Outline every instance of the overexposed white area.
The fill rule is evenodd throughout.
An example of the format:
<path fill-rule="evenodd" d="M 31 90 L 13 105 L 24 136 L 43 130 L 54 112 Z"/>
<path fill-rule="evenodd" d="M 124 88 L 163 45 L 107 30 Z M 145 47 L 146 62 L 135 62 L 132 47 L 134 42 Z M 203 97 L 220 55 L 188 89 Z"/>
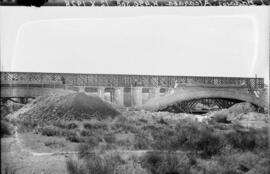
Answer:
<path fill-rule="evenodd" d="M 118 74 L 179 75 L 252 77 L 256 74 L 260 77 L 264 77 L 267 84 L 269 75 L 269 13 L 269 7 L 226 7 L 166 8 L 152 8 L 148 7 L 136 8 L 77 8 L 55 7 L 30 8 L 18 7 L 1 7 L 1 63 L 6 71 L 55 72 L 83 73 Z"/>

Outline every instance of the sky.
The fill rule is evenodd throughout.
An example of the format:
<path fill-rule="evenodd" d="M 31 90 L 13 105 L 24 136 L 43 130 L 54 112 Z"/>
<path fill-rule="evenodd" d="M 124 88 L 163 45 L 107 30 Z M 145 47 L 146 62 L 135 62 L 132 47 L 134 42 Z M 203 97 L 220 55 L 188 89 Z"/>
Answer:
<path fill-rule="evenodd" d="M 87 7 L 83 8 L 47 7 L 38 8 L 16 7 L 0 7 L 1 51 L 1 64 L 5 72 L 6 71 L 89 73 L 108 74 L 135 74 L 158 75 L 222 76 L 243 77 L 254 77 L 256 73 L 258 77 L 264 77 L 267 84 L 269 84 L 269 16 L 270 12 L 269 7 L 216 7 L 176 8 L 172 7 L 160 8 L 143 7 L 139 8 L 91 8 Z"/>

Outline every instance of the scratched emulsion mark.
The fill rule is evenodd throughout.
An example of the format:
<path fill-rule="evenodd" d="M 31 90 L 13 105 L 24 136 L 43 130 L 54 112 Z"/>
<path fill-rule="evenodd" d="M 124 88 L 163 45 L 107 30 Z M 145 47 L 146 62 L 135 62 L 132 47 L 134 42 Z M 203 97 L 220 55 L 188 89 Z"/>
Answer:
<path fill-rule="evenodd" d="M 39 7 L 44 5 L 45 6 L 100 6 L 153 6 L 257 6 L 270 5 L 270 1 L 268 0 L 4 0 L 0 1 L 0 5 L 11 5 L 30 6 L 34 6 Z"/>
<path fill-rule="evenodd" d="M 269 0 L 64 0 L 65 4 L 65 6 L 252 6 L 265 5 L 269 5 Z"/>
<path fill-rule="evenodd" d="M 33 6 L 40 7 L 44 5 L 44 4 L 48 2 L 48 0 L 17 0 L 17 5 L 29 6 Z"/>

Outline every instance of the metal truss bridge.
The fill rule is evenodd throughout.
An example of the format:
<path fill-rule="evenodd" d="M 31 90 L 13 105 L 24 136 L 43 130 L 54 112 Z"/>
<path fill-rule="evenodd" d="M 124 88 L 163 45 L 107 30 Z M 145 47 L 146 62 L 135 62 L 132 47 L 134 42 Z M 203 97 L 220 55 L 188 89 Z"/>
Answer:
<path fill-rule="evenodd" d="M 5 101 L 16 98 L 26 103 L 27 98 L 33 98 L 59 90 L 69 90 L 91 94 L 95 94 L 104 99 L 122 106 L 131 107 L 135 107 L 145 105 L 152 109 L 151 102 L 155 97 L 154 104 L 162 102 L 162 107 L 174 103 L 181 103 L 181 111 L 185 112 L 191 109 L 190 107 L 197 103 L 214 103 L 220 108 L 225 108 L 230 106 L 235 103 L 245 101 L 250 102 L 261 108 L 265 107 L 265 96 L 262 100 L 262 92 L 264 95 L 264 78 L 221 77 L 187 76 L 168 76 L 146 75 L 109 74 L 83 74 L 61 73 L 49 73 L 27 72 L 1 72 L 1 101 Z M 170 99 L 163 99 L 171 95 Z M 186 93 L 183 97 L 182 93 Z"/>

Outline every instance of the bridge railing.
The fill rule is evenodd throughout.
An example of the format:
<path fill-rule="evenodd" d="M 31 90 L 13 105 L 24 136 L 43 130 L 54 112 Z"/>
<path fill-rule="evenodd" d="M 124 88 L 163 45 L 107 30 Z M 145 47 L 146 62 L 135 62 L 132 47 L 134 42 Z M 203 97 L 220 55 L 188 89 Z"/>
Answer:
<path fill-rule="evenodd" d="M 177 82 L 178 85 L 189 86 L 199 86 L 226 87 L 240 87 L 254 89 L 260 88 L 264 88 L 264 78 L 248 78 L 226 77 L 215 77 L 193 76 L 162 76 L 140 75 L 133 75 L 101 74 L 82 74 L 60 73 L 43 73 L 21 72 L 1 72 L 1 84 L 7 84 L 11 85 L 14 84 L 45 85 L 55 85 L 86 86 L 128 87 L 136 86 L 151 87 L 174 87 Z"/>

